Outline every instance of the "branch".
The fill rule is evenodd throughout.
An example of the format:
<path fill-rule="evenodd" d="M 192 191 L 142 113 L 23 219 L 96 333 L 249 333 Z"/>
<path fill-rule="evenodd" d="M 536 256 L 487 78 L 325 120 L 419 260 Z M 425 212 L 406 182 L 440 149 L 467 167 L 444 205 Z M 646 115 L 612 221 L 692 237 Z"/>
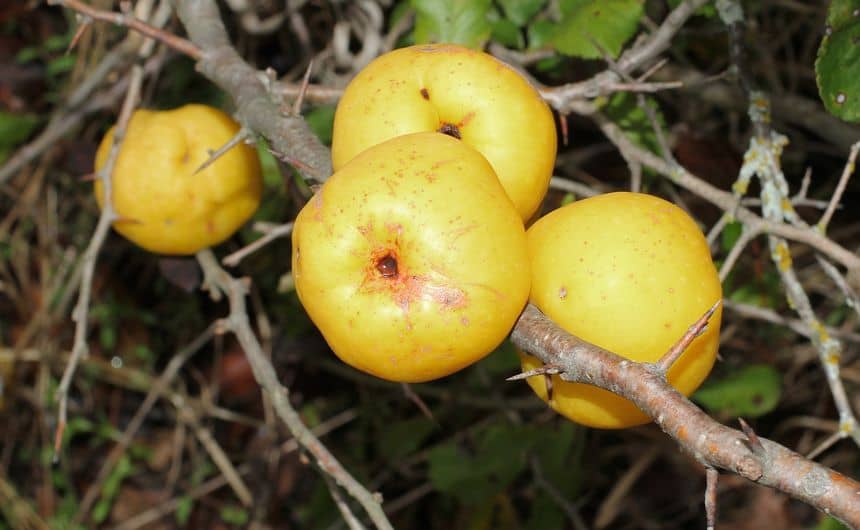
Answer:
<path fill-rule="evenodd" d="M 649 365 L 633 362 L 593 345 L 565 332 L 530 304 L 523 313 L 514 329 L 511 339 L 515 346 L 562 370 L 561 378 L 567 381 L 589 384 L 609 390 L 633 402 L 652 419 L 686 451 L 704 465 L 728 470 L 752 481 L 784 492 L 833 516 L 854 528 L 860 528 L 860 483 L 848 477 L 810 460 L 768 439 L 757 437 L 759 444 L 755 446 L 744 433 L 719 424 L 672 387 Z"/>
<path fill-rule="evenodd" d="M 200 72 L 232 96 L 237 107 L 236 114 L 243 125 L 261 134 L 270 141 L 272 149 L 292 160 L 300 160 L 303 164 L 302 171 L 306 177 L 321 182 L 326 180 L 332 172 L 329 150 L 314 135 L 303 118 L 279 107 L 269 93 L 268 78 L 245 62 L 231 45 L 217 6 L 213 0 L 178 0 L 177 10 L 191 40 L 204 51 L 196 66 Z"/>
<path fill-rule="evenodd" d="M 257 382 L 269 398 L 278 416 L 291 432 L 298 443 L 313 456 L 322 472 L 334 479 L 335 482 L 360 503 L 377 528 L 381 530 L 394 530 L 382 509 L 380 495 L 371 493 L 348 472 L 305 424 L 290 402 L 288 389 L 278 381 L 274 367 L 264 353 L 251 327 L 246 309 L 245 300 L 248 289 L 246 281 L 234 278 L 221 267 L 211 251 L 205 250 L 196 255 L 203 270 L 209 289 L 226 295 L 230 305 L 230 312 L 223 322 L 227 330 L 234 333 L 245 353 Z"/>

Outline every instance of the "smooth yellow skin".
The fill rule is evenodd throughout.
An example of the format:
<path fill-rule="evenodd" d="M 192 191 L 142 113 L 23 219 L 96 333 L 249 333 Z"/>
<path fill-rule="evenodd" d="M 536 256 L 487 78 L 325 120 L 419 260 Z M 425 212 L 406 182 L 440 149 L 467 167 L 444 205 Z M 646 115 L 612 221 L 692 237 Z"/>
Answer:
<path fill-rule="evenodd" d="M 479 153 L 449 136 L 429 132 L 400 136 L 366 150 L 336 172 L 301 211 L 294 224 L 292 272 L 300 300 L 338 358 L 358 369 L 390 381 L 419 382 L 446 376 L 486 356 L 506 338 L 528 298 L 530 276 L 525 232 L 522 222 L 488 163 Z M 397 261 L 396 274 L 383 275 L 386 256 Z"/>
<path fill-rule="evenodd" d="M 585 340 L 635 361 L 653 362 L 661 358 L 708 309 L 721 298 L 721 285 L 703 234 L 692 219 L 674 204 L 647 194 L 618 192 L 577 201 L 552 212 L 537 221 L 527 232 L 532 268 L 532 287 L 530 301 L 565 330 Z M 575 422 L 598 428 L 622 428 L 646 423 L 649 419 L 632 403 L 609 392 L 590 385 L 565 382 L 553 375 L 552 408 Z M 669 371 L 669 382 L 686 396 L 692 393 L 708 375 L 717 354 L 721 313 L 719 308 L 710 320 L 706 332 L 696 339 Z M 546 402 L 547 396 L 544 376 L 527 379 L 533 390 Z M 543 364 L 533 357 L 521 354 L 524 371 Z"/>
<path fill-rule="evenodd" d="M 262 187 L 261 167 L 254 148 L 241 143 L 235 146 L 202 171 L 193 174 L 210 156 L 210 151 L 221 149 L 238 131 L 240 126 L 226 114 L 215 108 L 197 104 L 190 104 L 174 110 L 164 111 L 137 110 L 132 115 L 112 176 L 112 202 L 121 219 L 112 224 L 115 230 L 141 247 L 154 253 L 170 255 L 189 255 L 224 241 L 252 216 L 259 204 Z M 115 131 L 112 127 L 102 140 L 96 155 L 96 172 L 102 169 L 108 157 Z M 99 206 L 103 206 L 103 185 L 98 179 L 95 184 L 95 193 Z"/>
<path fill-rule="evenodd" d="M 523 220 L 528 220 L 537 211 L 548 188 L 555 161 L 557 136 L 552 114 L 538 92 L 516 71 L 488 54 L 449 44 L 427 44 L 398 49 L 377 58 L 361 71 L 348 85 L 337 107 L 334 123 L 332 145 L 333 166 L 336 171 L 360 152 L 387 139 L 412 132 L 437 131 L 445 124 L 456 124 L 463 141 L 483 154 L 495 169 L 499 179 Z"/>

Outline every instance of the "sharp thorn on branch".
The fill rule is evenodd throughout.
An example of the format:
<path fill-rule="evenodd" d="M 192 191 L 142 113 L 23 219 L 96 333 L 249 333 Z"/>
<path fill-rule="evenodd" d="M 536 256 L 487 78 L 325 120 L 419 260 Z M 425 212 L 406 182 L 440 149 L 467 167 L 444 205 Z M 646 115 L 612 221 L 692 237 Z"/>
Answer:
<path fill-rule="evenodd" d="M 764 448 L 758 436 L 745 420 L 739 417 L 738 421 L 744 434 L 747 438 L 750 444 L 750 448 L 755 454 L 759 455 L 764 452 Z"/>
<path fill-rule="evenodd" d="M 514 381 L 526 379 L 530 377 L 541 375 L 555 375 L 561 373 L 561 368 L 555 365 L 548 364 L 543 366 L 514 375 L 507 378 L 506 381 Z"/>
<path fill-rule="evenodd" d="M 77 18 L 79 23 L 79 25 L 74 35 L 66 49 L 65 55 L 69 55 L 76 46 L 80 39 L 86 31 L 91 26 L 92 22 L 92 18 L 85 15 L 79 14 Z"/>
<path fill-rule="evenodd" d="M 691 325 L 685 333 L 666 353 L 656 364 L 658 371 L 664 375 L 678 359 L 694 340 L 702 334 L 707 328 L 707 324 L 722 302 L 721 300 L 717 300 L 696 322 Z"/>
<path fill-rule="evenodd" d="M 250 136 L 249 130 L 243 127 L 227 142 L 227 143 L 215 151 L 211 153 L 209 158 L 194 171 L 193 175 L 196 175 L 208 167 L 232 148 Z"/>
<path fill-rule="evenodd" d="M 299 116 L 301 112 L 301 108 L 309 85 L 310 76 L 314 65 L 313 59 L 311 59 L 305 72 L 299 92 L 293 104 L 292 113 L 293 116 Z"/>

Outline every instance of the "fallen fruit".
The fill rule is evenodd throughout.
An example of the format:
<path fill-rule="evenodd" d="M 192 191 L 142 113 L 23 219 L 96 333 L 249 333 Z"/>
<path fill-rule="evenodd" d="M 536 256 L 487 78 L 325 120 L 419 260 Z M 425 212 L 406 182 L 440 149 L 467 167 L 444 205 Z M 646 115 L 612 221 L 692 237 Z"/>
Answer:
<path fill-rule="evenodd" d="M 550 213 L 537 221 L 527 232 L 532 269 L 532 287 L 530 301 L 565 330 L 587 341 L 635 361 L 656 362 L 721 296 L 721 285 L 703 234 L 692 219 L 674 204 L 647 194 L 621 192 L 607 194 L 574 202 Z M 632 403 L 608 391 L 589 385 L 565 382 L 553 375 L 551 407 L 575 422 L 598 428 L 621 428 L 646 423 L 649 419 Z M 680 392 L 688 396 L 702 383 L 713 365 L 718 348 L 721 312 L 719 308 L 711 319 L 705 332 L 695 340 L 669 371 L 668 380 Z M 545 377 L 536 375 L 527 381 L 542 399 L 547 400 Z M 522 353 L 523 370 L 531 370 L 543 364 L 537 359 Z"/>
<path fill-rule="evenodd" d="M 499 345 L 512 328 L 527 299 L 530 279 L 525 233 L 522 222 L 487 161 L 477 151 L 448 136 L 430 131 L 397 137 L 366 150 L 338 170 L 300 212 L 294 224 L 292 270 L 298 297 L 336 355 L 349 365 L 391 381 L 418 382 L 443 377 L 479 360 Z"/>
<path fill-rule="evenodd" d="M 538 209 L 547 190 L 555 162 L 557 135 L 551 111 L 536 90 L 515 70 L 488 54 L 451 44 L 427 44 L 398 49 L 377 58 L 361 71 L 348 85 L 337 107 L 333 128 L 332 149 L 333 167 L 337 170 L 359 153 L 373 145 L 400 135 L 423 131 L 439 131 L 461 140 L 484 155 L 490 163 L 523 220 L 529 220 Z"/>
<path fill-rule="evenodd" d="M 200 104 L 189 104 L 177 109 L 165 111 L 136 110 L 132 115 L 112 175 L 112 203 L 120 219 L 113 223 L 114 229 L 128 239 L 151 252 L 169 255 L 188 255 L 224 241 L 252 216 L 259 204 L 262 187 L 261 171 L 258 156 L 253 148 L 241 143 L 233 147 L 204 169 L 195 173 L 211 154 L 226 144 L 238 131 L 240 126 L 220 110 Z M 99 172 L 107 161 L 114 134 L 113 126 L 104 137 L 97 151 L 95 169 Z M 103 185 L 98 178 L 95 183 L 95 193 L 99 207 L 103 206 Z"/>

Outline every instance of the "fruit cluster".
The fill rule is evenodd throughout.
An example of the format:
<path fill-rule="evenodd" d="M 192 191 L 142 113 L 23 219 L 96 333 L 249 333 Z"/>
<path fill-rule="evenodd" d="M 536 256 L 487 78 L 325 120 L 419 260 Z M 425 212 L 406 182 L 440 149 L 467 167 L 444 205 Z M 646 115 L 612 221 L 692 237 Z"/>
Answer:
<path fill-rule="evenodd" d="M 527 225 L 537 214 L 549 184 L 555 161 L 557 136 L 552 114 L 538 92 L 515 70 L 485 53 L 440 43 L 399 49 L 374 60 L 348 85 L 335 113 L 332 149 L 334 173 L 300 212 L 294 224 L 292 270 L 298 297 L 336 355 L 358 369 L 391 381 L 422 382 L 449 375 L 486 356 L 506 338 L 528 300 L 570 333 L 636 361 L 655 362 L 721 295 L 720 283 L 702 233 L 688 215 L 672 203 L 641 193 L 615 193 L 573 202 Z M 160 254 L 191 254 L 225 240 L 252 215 L 259 203 L 262 184 L 258 157 L 248 145 L 236 145 L 209 165 L 203 163 L 238 132 L 239 125 L 215 108 L 189 105 L 172 111 L 137 111 L 132 117 L 112 175 L 112 202 L 119 217 L 115 229 L 142 247 Z M 528 379 L 534 391 L 560 413 L 577 422 L 596 427 L 619 428 L 648 421 L 633 404 L 603 389 L 554 379 L 550 395 L 543 375 Z M 670 383 L 686 395 L 695 390 L 710 370 L 717 353 L 720 311 L 667 374 Z M 114 130 L 103 139 L 96 158 L 97 171 L 107 163 Z M 523 369 L 536 368 L 541 361 L 521 352 Z M 105 196 L 99 180 L 95 189 L 100 206 Z"/>
<path fill-rule="evenodd" d="M 448 375 L 484 357 L 505 340 L 528 299 L 569 332 L 637 361 L 654 362 L 722 295 L 719 280 L 701 231 L 680 207 L 645 194 L 615 193 L 575 202 L 536 221 L 526 232 L 525 226 L 536 214 L 546 193 L 555 161 L 557 135 L 551 113 L 537 91 L 517 72 L 489 55 L 452 45 L 418 45 L 388 53 L 368 65 L 347 87 L 335 113 L 332 150 L 335 173 L 301 211 L 294 225 L 292 270 L 298 297 L 336 355 L 352 366 L 387 380 L 418 383 Z M 626 427 L 648 420 L 631 402 L 592 386 L 554 380 L 550 397 L 543 376 L 528 380 L 534 391 L 560 413 L 579 423 L 604 428 Z M 720 313 L 669 372 L 669 380 L 680 392 L 692 393 L 708 373 L 716 356 Z M 535 368 L 541 361 L 522 353 L 523 368 Z"/>

